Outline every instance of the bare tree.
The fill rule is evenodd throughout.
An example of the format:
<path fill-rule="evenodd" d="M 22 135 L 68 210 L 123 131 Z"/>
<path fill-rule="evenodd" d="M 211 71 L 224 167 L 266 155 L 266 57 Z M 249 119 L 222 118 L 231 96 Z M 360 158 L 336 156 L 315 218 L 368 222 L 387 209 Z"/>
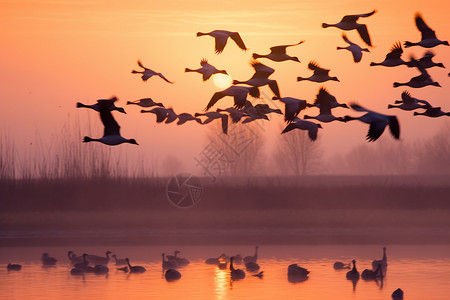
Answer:
<path fill-rule="evenodd" d="M 320 170 L 322 166 L 322 153 L 323 153 L 319 138 L 315 141 L 311 141 L 308 136 L 308 132 L 303 130 L 293 130 L 285 134 L 280 135 L 275 151 L 274 158 L 279 167 L 284 174 L 288 172 L 297 176 L 302 175 L 312 174 Z"/>

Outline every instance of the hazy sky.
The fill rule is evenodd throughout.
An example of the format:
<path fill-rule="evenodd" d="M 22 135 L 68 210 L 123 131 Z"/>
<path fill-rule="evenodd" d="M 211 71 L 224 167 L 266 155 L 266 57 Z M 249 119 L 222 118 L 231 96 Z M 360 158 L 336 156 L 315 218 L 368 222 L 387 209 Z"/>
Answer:
<path fill-rule="evenodd" d="M 404 66 L 393 68 L 369 67 L 371 61 L 381 62 L 395 41 L 420 41 L 420 33 L 415 26 L 414 13 L 420 10 L 426 22 L 442 40 L 450 40 L 449 3 L 445 1 L 179 1 L 0 1 L 0 35 L 2 42 L 0 61 L 0 97 L 2 105 L 0 112 L 0 132 L 8 134 L 19 146 L 35 142 L 37 134 L 44 144 L 60 133 L 65 124 L 81 123 L 79 135 L 74 138 L 73 143 L 81 143 L 83 135 L 100 137 L 104 131 L 95 111 L 74 108 L 77 101 L 89 104 L 100 98 L 108 98 L 115 94 L 120 100 L 117 105 L 126 107 L 127 115 L 113 113 L 121 127 L 123 137 L 136 138 L 140 146 L 126 144 L 114 147 L 111 151 L 120 152 L 122 157 L 148 156 L 154 159 L 163 159 L 167 154 L 179 157 L 188 167 L 193 165 L 193 157 L 203 149 L 208 128 L 196 123 L 179 126 L 172 124 L 156 124 L 154 114 L 139 114 L 140 107 L 125 105 L 126 101 L 149 97 L 173 107 L 176 112 L 201 112 L 217 89 L 212 80 L 203 83 L 199 74 L 183 72 L 185 67 L 198 68 L 201 59 L 206 58 L 219 69 L 226 69 L 234 79 L 247 80 L 253 73 L 249 63 L 252 53 L 267 54 L 269 47 L 306 40 L 304 44 L 288 49 L 288 53 L 299 58 L 302 63 L 288 62 L 277 63 L 264 59 L 260 61 L 276 69 L 271 78 L 277 79 L 282 95 L 313 101 L 321 84 L 295 81 L 297 76 L 307 77 L 312 74 L 306 67 L 310 60 L 316 60 L 322 67 L 331 69 L 330 75 L 339 77 L 340 81 L 323 83 L 340 102 L 357 101 L 368 108 L 385 113 L 396 114 L 400 120 L 402 141 L 418 141 L 436 132 L 445 122 L 445 118 L 437 119 L 412 116 L 412 112 L 387 109 L 387 105 L 400 97 L 403 88 L 392 88 L 393 81 L 404 82 L 419 74 L 417 70 Z M 362 62 L 355 64 L 349 51 L 336 51 L 336 46 L 345 46 L 338 28 L 321 28 L 321 22 L 336 23 L 346 14 L 367 13 L 377 8 L 377 14 L 359 21 L 368 25 L 374 47 L 364 54 Z M 320 137 L 327 155 L 342 153 L 365 141 L 368 125 L 359 122 L 323 124 Z M 433 68 L 428 73 L 443 87 L 408 88 L 412 96 L 429 101 L 434 106 L 440 106 L 446 111 L 450 111 L 450 86 L 449 69 Z M 214 40 L 210 37 L 196 37 L 197 31 L 208 32 L 216 29 L 238 31 L 250 51 L 244 52 L 230 41 L 221 55 L 214 54 Z M 176 84 L 171 85 L 155 77 L 146 82 L 130 72 L 137 67 L 136 59 L 141 59 L 146 66 L 162 73 Z M 275 140 L 280 131 L 281 117 L 274 117 L 265 127 L 267 141 Z M 440 45 L 433 50 L 436 54 L 435 61 L 450 67 L 450 47 Z M 427 49 L 417 47 L 405 49 L 404 59 L 408 59 L 411 53 L 420 58 Z M 360 114 L 342 108 L 333 111 L 336 116 Z M 355 30 L 346 34 L 352 41 L 364 45 Z M 225 108 L 232 104 L 232 98 L 225 98 L 214 106 Z M 271 97 L 271 92 L 266 86 L 260 90 Z M 319 111 L 311 108 L 306 114 L 316 115 Z M 393 139 L 387 131 L 380 139 Z"/>

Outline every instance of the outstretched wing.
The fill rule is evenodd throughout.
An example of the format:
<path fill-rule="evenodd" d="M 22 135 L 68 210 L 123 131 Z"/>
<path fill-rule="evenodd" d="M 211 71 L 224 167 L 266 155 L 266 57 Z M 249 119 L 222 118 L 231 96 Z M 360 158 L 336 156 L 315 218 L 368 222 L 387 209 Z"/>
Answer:
<path fill-rule="evenodd" d="M 400 135 L 400 129 L 397 117 L 396 116 L 392 116 L 390 119 L 389 128 L 391 133 L 394 137 L 395 139 L 399 139 Z"/>
<path fill-rule="evenodd" d="M 384 131 L 387 124 L 383 122 L 376 121 L 371 123 L 370 122 L 369 130 L 367 135 L 366 138 L 369 142 L 373 142 L 377 140 L 382 134 Z"/>
<path fill-rule="evenodd" d="M 355 22 L 361 17 L 368 17 L 372 15 L 376 12 L 376 10 L 372 10 L 374 11 L 368 13 L 362 14 L 351 15 L 347 15 L 342 18 L 341 22 Z"/>
<path fill-rule="evenodd" d="M 349 40 L 345 33 L 343 33 L 342 36 L 343 40 L 349 44 L 350 45 L 356 45 L 354 43 Z"/>
<path fill-rule="evenodd" d="M 328 74 L 330 70 L 324 69 L 319 66 L 316 61 L 311 61 L 308 65 L 308 67 L 309 69 L 314 71 L 314 75 L 320 75 L 320 74 L 324 75 L 328 75 Z"/>
<path fill-rule="evenodd" d="M 402 47 L 400 42 L 396 42 L 392 47 L 390 51 L 386 56 L 386 59 L 399 59 L 401 56 L 403 52 Z"/>
<path fill-rule="evenodd" d="M 222 115 L 221 120 L 222 130 L 224 134 L 227 134 L 228 126 L 228 116 L 227 114 L 223 114 L 223 117 Z"/>
<path fill-rule="evenodd" d="M 304 40 L 303 40 L 298 43 L 290 45 L 285 45 L 275 46 L 270 48 L 271 52 L 271 53 L 282 54 L 286 53 L 286 48 L 294 46 L 299 45 L 305 42 Z"/>
<path fill-rule="evenodd" d="M 252 78 L 259 77 L 267 78 L 272 74 L 276 71 L 275 70 L 255 60 L 256 61 L 251 61 L 250 64 L 254 69 L 255 71 L 255 73 Z"/>
<path fill-rule="evenodd" d="M 227 43 L 228 37 L 229 36 L 218 36 L 220 37 L 215 37 L 215 53 L 218 54 L 222 53 Z"/>
<path fill-rule="evenodd" d="M 409 103 L 413 102 L 413 98 L 412 98 L 410 93 L 408 93 L 410 92 L 406 90 L 402 92 L 401 97 L 404 103 Z"/>
<path fill-rule="evenodd" d="M 208 65 L 209 65 L 209 64 L 207 59 L 203 58 L 200 63 L 201 66 L 204 67 Z"/>
<path fill-rule="evenodd" d="M 241 49 L 245 51 L 247 50 L 247 49 L 241 37 L 238 32 L 235 32 L 230 35 L 230 36 L 235 42 L 238 46 Z"/>
<path fill-rule="evenodd" d="M 142 62 L 139 60 L 137 60 L 137 64 L 142 68 L 146 70 L 147 70 L 147 68 L 143 66 Z"/>
<path fill-rule="evenodd" d="M 205 111 L 209 110 L 215 103 L 226 95 L 221 92 L 216 92 L 212 97 L 207 105 L 205 109 Z"/>
<path fill-rule="evenodd" d="M 120 127 L 112 115 L 112 114 L 108 106 L 109 105 L 102 104 L 99 109 L 100 115 L 101 120 L 104 126 L 104 136 L 119 135 L 120 135 Z"/>
<path fill-rule="evenodd" d="M 436 38 L 435 31 L 434 31 L 429 27 L 427 25 L 424 21 L 420 13 L 416 13 L 415 18 L 415 22 L 417 27 L 421 32 L 422 36 L 422 40 Z"/>
<path fill-rule="evenodd" d="M 363 24 L 357 28 L 357 30 L 360 36 L 363 40 L 368 46 L 372 47 L 372 45 L 369 33 L 366 25 Z"/>
<path fill-rule="evenodd" d="M 171 84 L 175 83 L 168 80 L 168 79 L 164 77 L 161 73 L 157 73 L 157 75 L 167 82 Z"/>
<path fill-rule="evenodd" d="M 349 104 L 351 108 L 355 110 L 355 111 L 366 112 L 372 112 L 369 110 L 364 108 L 358 104 L 353 102 L 354 103 L 351 103 Z"/>

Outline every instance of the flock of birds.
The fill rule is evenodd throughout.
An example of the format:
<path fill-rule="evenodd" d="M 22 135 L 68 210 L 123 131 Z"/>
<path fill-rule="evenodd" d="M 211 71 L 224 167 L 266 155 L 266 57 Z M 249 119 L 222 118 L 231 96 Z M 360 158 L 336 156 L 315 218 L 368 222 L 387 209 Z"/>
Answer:
<path fill-rule="evenodd" d="M 68 251 L 67 255 L 71 266 L 70 275 L 82 275 L 91 273 L 98 274 L 107 274 L 109 271 L 108 264 L 114 263 L 118 271 L 129 273 L 143 273 L 147 271 L 145 267 L 141 266 L 131 265 L 129 258 L 119 258 L 110 251 L 106 251 L 105 256 L 86 254 L 79 256 L 72 251 Z M 231 280 L 240 280 L 246 278 L 246 272 L 242 269 L 236 268 L 236 264 L 244 265 L 247 272 L 251 272 L 253 277 L 263 278 L 265 272 L 260 270 L 260 266 L 258 263 L 258 247 L 256 245 L 254 255 L 243 257 L 239 254 L 230 257 L 224 253 L 216 257 L 209 258 L 205 260 L 205 264 L 214 265 L 223 270 L 229 269 L 229 272 Z M 366 269 L 360 274 L 356 267 L 356 261 L 352 259 L 352 267 L 350 263 L 335 262 L 333 266 L 334 270 L 341 270 L 350 269 L 346 274 L 346 278 L 352 281 L 355 288 L 357 281 L 361 278 L 366 281 L 375 280 L 382 280 L 386 274 L 388 265 L 386 251 L 386 247 L 383 247 L 383 257 L 379 260 L 373 260 L 372 265 L 370 269 Z M 173 255 L 166 255 L 162 252 L 162 268 L 166 281 L 175 281 L 181 278 L 180 268 L 184 267 L 190 264 L 190 260 L 178 256 L 180 250 L 175 250 Z M 296 283 L 306 281 L 309 277 L 310 271 L 296 264 L 292 264 L 287 267 L 287 277 L 289 282 Z M 47 253 L 43 253 L 41 259 L 43 266 L 53 266 L 57 264 L 57 259 L 52 257 Z M 399 300 L 403 299 L 403 290 L 397 289 L 392 295 L 393 300 Z M 10 264 L 6 265 L 9 271 L 20 271 L 23 267 L 18 264 Z"/>
<path fill-rule="evenodd" d="M 288 126 L 281 133 L 286 133 L 295 129 L 306 130 L 312 142 L 317 139 L 318 129 L 322 128 L 321 124 L 306 120 L 313 119 L 325 123 L 336 121 L 345 122 L 356 120 L 369 124 L 369 130 L 366 137 L 368 141 L 376 141 L 388 126 L 395 140 L 400 138 L 400 127 L 397 117 L 372 111 L 356 103 L 340 104 L 332 94 L 324 87 L 320 87 L 314 103 L 309 103 L 305 100 L 289 97 L 282 97 L 277 81 L 269 78 L 276 70 L 257 60 L 262 58 L 277 62 L 289 61 L 300 62 L 298 58 L 287 55 L 287 48 L 302 44 L 304 40 L 294 44 L 270 47 L 270 53 L 265 55 L 253 53 L 253 59 L 250 64 L 256 73 L 249 79 L 244 81 L 235 80 L 229 88 L 215 93 L 205 107 L 205 112 L 192 114 L 186 113 L 176 113 L 172 107 L 166 108 L 163 103 L 154 102 L 151 98 L 145 98 L 134 101 L 128 101 L 127 104 L 140 106 L 144 108 L 153 108 L 140 113 L 155 113 L 157 123 L 171 123 L 177 120 L 177 124 L 181 125 L 189 121 L 195 121 L 200 124 L 207 124 L 217 119 L 221 120 L 223 133 L 227 134 L 229 119 L 234 123 L 248 123 L 258 119 L 269 120 L 267 115 L 271 113 L 284 114 L 284 119 Z M 436 63 L 432 61 L 434 54 L 430 51 L 417 61 L 411 54 L 410 61 L 406 61 L 401 58 L 403 51 L 401 43 L 396 42 L 384 60 L 378 63 L 372 62 L 370 66 L 396 67 L 404 65 L 410 68 L 416 68 L 421 74 L 404 83 L 394 82 L 393 87 L 406 86 L 413 88 L 422 88 L 426 86 L 441 86 L 432 79 L 426 69 L 434 67 L 444 68 L 443 63 Z M 137 144 L 136 139 L 126 139 L 120 135 L 120 127 L 111 114 L 112 109 L 124 113 L 124 109 L 115 105 L 117 98 L 101 99 L 91 106 L 77 103 L 77 107 L 86 107 L 98 111 L 104 127 L 104 136 L 98 139 L 85 137 L 84 142 L 98 141 L 107 145 L 117 145 L 123 143 Z M 440 107 L 434 107 L 427 101 L 414 98 L 408 91 L 403 91 L 401 98 L 387 108 L 396 108 L 409 111 L 423 108 L 423 112 L 414 112 L 414 116 L 421 115 L 433 118 L 444 116 L 450 116 L 450 112 L 443 112 Z M 333 24 L 322 23 L 322 28 L 335 27 L 345 31 L 356 30 L 365 44 L 371 48 L 372 44 L 367 25 L 356 22 L 361 18 L 371 17 L 377 10 L 368 13 L 344 16 L 340 22 Z M 431 48 L 441 45 L 449 45 L 448 41 L 442 41 L 437 38 L 435 33 L 425 22 L 419 12 L 415 17 L 416 27 L 422 34 L 420 42 L 404 42 L 405 48 L 416 46 Z M 241 50 L 248 50 L 239 33 L 222 30 L 215 30 L 207 33 L 198 32 L 197 36 L 209 36 L 215 39 L 215 54 L 222 53 L 229 39 L 233 40 Z M 284 103 L 285 107 L 284 113 L 265 104 L 254 105 L 247 99 L 248 95 L 256 99 L 260 97 L 259 87 L 267 85 L 274 94 L 273 99 Z M 308 77 L 298 77 L 297 82 L 306 80 L 318 83 L 329 81 L 340 81 L 337 77 L 329 75 L 330 70 L 323 68 L 315 61 L 310 61 L 307 66 L 314 73 Z M 216 74 L 228 74 L 226 70 L 220 70 L 207 62 L 206 58 L 200 61 L 201 68 L 195 69 L 186 68 L 185 72 L 200 73 L 204 82 Z M 342 38 L 349 46 L 336 48 L 351 51 L 355 64 L 361 61 L 363 52 L 370 52 L 368 48 L 363 48 L 343 34 Z M 141 71 L 132 70 L 132 74 L 142 74 L 142 80 L 146 81 L 154 76 L 158 76 L 169 84 L 174 84 L 162 74 L 146 67 L 138 60 Z M 332 110 L 337 107 L 350 108 L 365 115 L 357 117 L 348 116 L 337 117 L 332 114 Z M 234 106 L 214 111 L 208 111 L 223 97 L 234 97 Z M 315 116 L 306 115 L 300 119 L 299 113 L 309 107 L 319 107 L 319 114 Z M 200 117 L 206 117 L 203 121 Z"/>

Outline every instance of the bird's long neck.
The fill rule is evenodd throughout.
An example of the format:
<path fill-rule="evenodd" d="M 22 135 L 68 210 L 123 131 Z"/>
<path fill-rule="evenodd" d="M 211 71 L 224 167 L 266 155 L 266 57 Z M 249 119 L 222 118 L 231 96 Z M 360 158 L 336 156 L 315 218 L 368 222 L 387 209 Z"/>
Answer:
<path fill-rule="evenodd" d="M 162 257 L 162 262 L 165 263 L 166 262 L 165 258 L 165 254 L 163 252 Z"/>
<path fill-rule="evenodd" d="M 235 270 L 233 264 L 233 258 L 230 258 L 230 270 L 233 271 Z"/>
<path fill-rule="evenodd" d="M 128 266 L 129 266 L 130 269 L 132 269 L 132 267 L 128 259 L 126 261 Z"/>
<path fill-rule="evenodd" d="M 353 261 L 353 266 L 352 271 L 356 272 L 357 271 L 356 267 L 356 263 L 357 262 Z"/>
<path fill-rule="evenodd" d="M 386 250 L 386 248 L 383 248 L 383 255 L 382 259 L 383 261 L 387 261 Z"/>
<path fill-rule="evenodd" d="M 258 246 L 257 248 L 256 246 L 255 251 L 254 258 L 257 259 Z"/>
<path fill-rule="evenodd" d="M 72 255 L 71 257 L 72 252 L 70 250 L 67 255 L 68 255 L 69 260 L 72 260 Z"/>

